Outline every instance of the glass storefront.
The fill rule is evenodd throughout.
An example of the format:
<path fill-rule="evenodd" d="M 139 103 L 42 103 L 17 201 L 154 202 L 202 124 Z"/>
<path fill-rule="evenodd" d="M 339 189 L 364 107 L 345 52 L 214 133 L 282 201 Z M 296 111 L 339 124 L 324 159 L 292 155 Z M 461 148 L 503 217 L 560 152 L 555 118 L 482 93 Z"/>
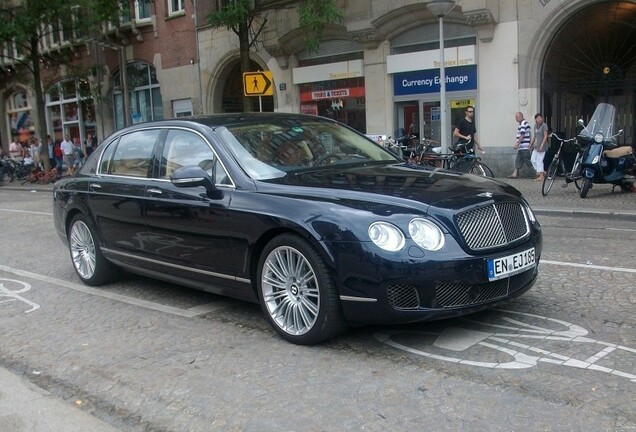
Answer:
<path fill-rule="evenodd" d="M 61 141 L 66 133 L 72 138 L 78 138 L 83 142 L 88 132 L 96 136 L 97 130 L 95 116 L 95 106 L 90 90 L 90 83 L 84 80 L 80 81 L 70 79 L 56 83 L 46 91 L 46 106 L 47 128 L 48 132 L 55 141 Z"/>
<path fill-rule="evenodd" d="M 365 95 L 364 84 L 364 78 L 350 78 L 337 80 L 313 82 L 300 85 L 301 113 L 319 115 L 337 120 L 361 132 L 366 133 Z"/>

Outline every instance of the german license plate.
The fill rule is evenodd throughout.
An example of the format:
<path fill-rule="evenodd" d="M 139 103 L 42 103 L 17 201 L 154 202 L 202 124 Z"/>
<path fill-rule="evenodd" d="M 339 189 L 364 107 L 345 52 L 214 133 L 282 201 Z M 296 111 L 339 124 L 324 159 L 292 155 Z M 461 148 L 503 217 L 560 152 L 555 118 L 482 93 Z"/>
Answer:
<path fill-rule="evenodd" d="M 490 281 L 499 279 L 522 272 L 536 265 L 535 256 L 535 249 L 533 248 L 527 250 L 500 258 L 487 260 L 488 278 Z"/>

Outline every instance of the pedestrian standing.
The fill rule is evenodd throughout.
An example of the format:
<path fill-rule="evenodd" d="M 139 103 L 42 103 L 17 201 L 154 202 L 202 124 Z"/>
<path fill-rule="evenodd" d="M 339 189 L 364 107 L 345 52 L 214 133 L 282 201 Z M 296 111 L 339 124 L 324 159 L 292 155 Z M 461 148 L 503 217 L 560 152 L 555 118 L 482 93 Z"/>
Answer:
<path fill-rule="evenodd" d="M 64 139 L 60 145 L 63 155 L 64 164 L 66 164 L 67 170 L 67 175 L 71 175 L 74 174 L 74 146 L 68 134 L 64 134 Z"/>
<path fill-rule="evenodd" d="M 49 159 L 50 167 L 51 169 L 56 167 L 55 160 L 55 148 L 54 143 L 50 135 L 47 135 L 45 140 L 46 150 Z"/>
<path fill-rule="evenodd" d="M 467 144 L 466 149 L 467 151 L 474 146 L 483 153 L 484 151 L 482 147 L 481 147 L 477 138 L 477 132 L 474 119 L 475 108 L 470 105 L 466 107 L 465 116 L 458 124 L 453 133 L 454 137 L 458 138 L 457 144 Z"/>
<path fill-rule="evenodd" d="M 57 174 L 58 178 L 60 178 L 62 173 L 63 167 L 63 153 L 61 149 L 61 143 L 59 140 L 55 141 L 53 147 L 55 162 L 55 166 L 57 170 Z"/>
<path fill-rule="evenodd" d="M 21 144 L 18 140 L 18 136 L 13 136 L 13 141 L 10 143 L 9 148 L 9 154 L 12 159 L 18 162 L 22 162 L 24 158 L 24 150 Z"/>
<path fill-rule="evenodd" d="M 530 147 L 531 143 L 531 128 L 528 122 L 524 118 L 523 114 L 520 112 L 515 113 L 515 119 L 518 123 L 516 135 L 516 144 L 512 147 L 518 151 L 515 160 L 515 167 L 512 174 L 508 178 L 514 179 L 518 178 L 520 169 L 526 164 L 532 167 L 531 158 L 531 151 Z"/>
<path fill-rule="evenodd" d="M 97 137 L 93 136 L 91 132 L 88 132 L 86 137 L 85 144 L 84 146 L 86 151 L 85 152 L 86 157 L 87 157 L 94 151 L 97 146 Z"/>
<path fill-rule="evenodd" d="M 74 162 L 74 171 L 78 170 L 82 167 L 85 155 L 84 148 L 81 143 L 80 138 L 76 137 L 73 140 Z"/>
<path fill-rule="evenodd" d="M 532 150 L 531 161 L 537 173 L 536 181 L 543 181 L 545 176 L 544 160 L 545 154 L 547 150 L 549 131 L 548 125 L 544 121 L 543 117 L 539 112 L 534 116 L 535 120 L 534 132 L 532 140 Z"/>

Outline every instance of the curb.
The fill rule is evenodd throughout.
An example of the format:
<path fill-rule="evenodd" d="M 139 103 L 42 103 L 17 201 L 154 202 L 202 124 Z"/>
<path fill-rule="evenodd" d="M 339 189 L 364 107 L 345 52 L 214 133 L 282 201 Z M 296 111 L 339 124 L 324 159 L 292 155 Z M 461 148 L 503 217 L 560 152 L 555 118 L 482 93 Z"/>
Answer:
<path fill-rule="evenodd" d="M 533 207 L 531 204 L 533 210 L 535 214 L 545 216 L 564 216 L 578 218 L 603 218 L 617 220 L 632 220 L 636 221 L 636 212 L 619 211 L 587 210 L 576 209 L 556 208 L 550 209 L 537 207 Z"/>

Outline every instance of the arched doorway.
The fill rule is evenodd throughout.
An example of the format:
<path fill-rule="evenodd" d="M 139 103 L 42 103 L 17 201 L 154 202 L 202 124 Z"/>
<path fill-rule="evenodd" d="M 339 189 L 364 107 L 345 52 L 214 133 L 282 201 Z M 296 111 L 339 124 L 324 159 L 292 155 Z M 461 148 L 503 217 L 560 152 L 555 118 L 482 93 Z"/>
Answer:
<path fill-rule="evenodd" d="M 228 65 L 228 72 L 223 89 L 222 97 L 221 112 L 227 113 L 232 112 L 243 112 L 243 76 L 241 71 L 239 58 L 235 61 Z M 273 96 L 261 96 L 259 102 L 259 97 L 252 97 L 252 109 L 256 112 L 274 112 L 274 100 Z M 251 59 L 250 64 L 250 70 L 256 72 L 264 69 Z"/>
<path fill-rule="evenodd" d="M 616 129 L 622 128 L 625 132 L 620 139 L 621 144 L 634 144 L 636 131 L 636 4 L 632 2 L 617 1 L 598 3 L 584 8 L 571 15 L 552 40 L 544 58 L 542 88 L 543 105 L 547 122 L 555 132 L 561 133 L 568 137 L 574 136 L 578 130 L 577 122 L 578 118 L 589 119 L 597 104 L 601 102 L 611 103 L 616 107 L 618 116 Z"/>

